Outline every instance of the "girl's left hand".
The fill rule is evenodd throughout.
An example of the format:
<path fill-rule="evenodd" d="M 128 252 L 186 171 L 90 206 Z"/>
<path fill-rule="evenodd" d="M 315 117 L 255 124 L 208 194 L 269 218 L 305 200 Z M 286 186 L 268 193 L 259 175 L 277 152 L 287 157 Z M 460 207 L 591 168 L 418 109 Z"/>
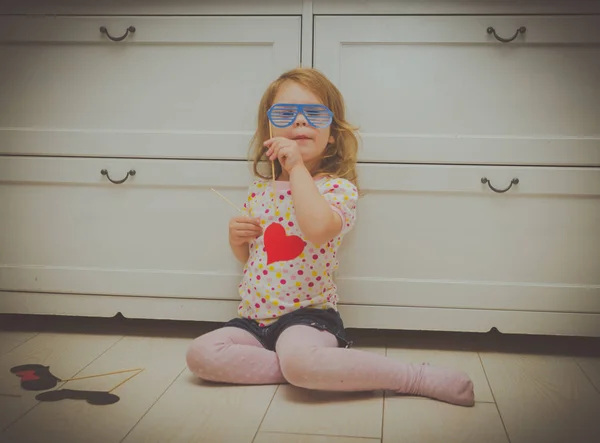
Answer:
<path fill-rule="evenodd" d="M 275 137 L 265 141 L 264 146 L 268 148 L 266 154 L 267 158 L 272 161 L 278 158 L 282 166 L 289 174 L 295 166 L 303 165 L 303 161 L 299 147 L 296 141 L 281 137 Z"/>

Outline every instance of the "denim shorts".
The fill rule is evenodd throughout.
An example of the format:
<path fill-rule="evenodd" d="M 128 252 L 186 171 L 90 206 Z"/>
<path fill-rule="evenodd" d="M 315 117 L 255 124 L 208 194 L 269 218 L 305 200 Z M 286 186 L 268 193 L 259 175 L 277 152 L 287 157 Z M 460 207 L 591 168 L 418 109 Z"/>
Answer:
<path fill-rule="evenodd" d="M 262 327 L 254 320 L 246 318 L 235 318 L 226 323 L 223 327 L 236 327 L 247 331 L 257 338 L 264 348 L 274 351 L 277 340 L 283 331 L 289 327 L 299 325 L 309 326 L 323 331 L 327 331 L 334 335 L 338 341 L 338 346 L 348 348 L 353 344 L 347 340 L 345 328 L 339 312 L 332 308 L 326 310 L 313 308 L 302 308 L 283 315 L 275 322 L 267 326 Z"/>

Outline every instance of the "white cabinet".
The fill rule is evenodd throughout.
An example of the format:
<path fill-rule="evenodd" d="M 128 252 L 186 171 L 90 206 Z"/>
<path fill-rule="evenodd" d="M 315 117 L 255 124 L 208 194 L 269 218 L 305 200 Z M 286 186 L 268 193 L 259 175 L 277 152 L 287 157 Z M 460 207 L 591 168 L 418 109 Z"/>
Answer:
<path fill-rule="evenodd" d="M 337 15 L 317 15 L 314 24 L 314 64 L 338 85 L 346 100 L 349 119 L 360 126 L 362 140 L 360 180 L 366 195 L 360 203 L 357 225 L 345 244 L 336 277 L 348 320 L 363 326 L 426 329 L 486 330 L 493 326 L 504 332 L 600 335 L 600 168 L 600 15 L 390 15 L 345 15 L 330 2 L 319 7 Z M 392 9 L 391 3 L 378 2 L 379 6 Z M 357 14 L 357 1 L 350 9 Z"/>
<path fill-rule="evenodd" d="M 209 189 L 214 188 L 241 207 L 247 198 L 247 184 L 252 179 L 249 168 L 242 162 L 185 161 L 180 160 L 50 158 L 0 157 L 0 199 L 3 209 L 0 214 L 0 291 L 11 291 L 236 300 L 242 266 L 232 256 L 228 243 L 228 220 L 238 213 Z M 126 179 L 122 184 L 112 184 L 107 177 L 115 181 Z"/>
<path fill-rule="evenodd" d="M 343 318 L 347 327 L 477 331 L 600 336 L 600 43 L 600 5 L 591 1 L 449 1 L 327 0 L 162 2 L 152 1 L 25 0 L 0 7 L 0 313 L 112 316 L 120 312 L 127 317 L 225 321 L 236 315 L 241 266 L 229 251 L 226 223 L 236 211 L 210 190 L 212 186 L 241 207 L 251 175 L 246 159 L 261 93 L 282 72 L 310 61 L 335 82 L 345 96 L 349 119 L 361 128 L 359 180 L 364 196 L 359 202 L 357 225 L 343 244 L 337 278 Z"/>
<path fill-rule="evenodd" d="M 320 16 L 315 19 L 314 64 L 336 83 L 346 98 L 349 119 L 360 125 L 364 146 L 359 160 L 374 162 L 564 165 L 600 165 L 600 16 Z M 498 38 L 514 38 L 510 43 L 499 42 Z"/>
<path fill-rule="evenodd" d="M 0 154 L 16 154 L 223 159 L 244 159 L 255 124 L 258 104 L 266 85 L 284 71 L 300 64 L 300 17 L 128 17 L 96 16 L 24 17 L 0 16 L 0 95 L 3 99 L 0 114 Z"/>

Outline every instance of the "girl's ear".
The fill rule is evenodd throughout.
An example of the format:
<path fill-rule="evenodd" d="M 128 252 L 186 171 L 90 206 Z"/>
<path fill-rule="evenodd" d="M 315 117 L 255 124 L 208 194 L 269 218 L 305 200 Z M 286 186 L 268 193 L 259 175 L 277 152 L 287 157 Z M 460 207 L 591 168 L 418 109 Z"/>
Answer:
<path fill-rule="evenodd" d="M 332 136 L 334 135 L 330 135 L 329 140 L 328 138 L 328 143 L 331 144 L 333 144 L 335 141 L 334 137 Z"/>

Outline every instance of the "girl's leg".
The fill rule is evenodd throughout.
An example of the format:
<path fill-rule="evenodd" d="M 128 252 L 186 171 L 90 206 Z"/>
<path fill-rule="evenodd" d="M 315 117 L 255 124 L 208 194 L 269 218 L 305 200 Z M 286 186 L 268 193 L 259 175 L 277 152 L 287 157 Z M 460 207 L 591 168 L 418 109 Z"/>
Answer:
<path fill-rule="evenodd" d="M 285 330 L 279 338 L 276 347 L 283 375 L 290 384 L 310 389 L 336 391 L 353 391 L 392 390 L 402 394 L 424 396 L 459 405 L 470 406 L 474 404 L 473 384 L 467 375 L 462 372 L 421 364 L 412 364 L 402 363 L 374 353 L 337 347 L 337 338 L 328 332 L 318 330 L 308 326 L 296 325 Z"/>
<path fill-rule="evenodd" d="M 239 328 L 231 327 L 225 327 L 213 331 L 197 338 L 189 346 L 186 357 L 188 368 L 198 377 L 208 381 L 237 384 L 279 384 L 285 382 L 280 370 L 278 358 L 275 352 L 265 349 L 259 341 L 249 332 Z"/>

